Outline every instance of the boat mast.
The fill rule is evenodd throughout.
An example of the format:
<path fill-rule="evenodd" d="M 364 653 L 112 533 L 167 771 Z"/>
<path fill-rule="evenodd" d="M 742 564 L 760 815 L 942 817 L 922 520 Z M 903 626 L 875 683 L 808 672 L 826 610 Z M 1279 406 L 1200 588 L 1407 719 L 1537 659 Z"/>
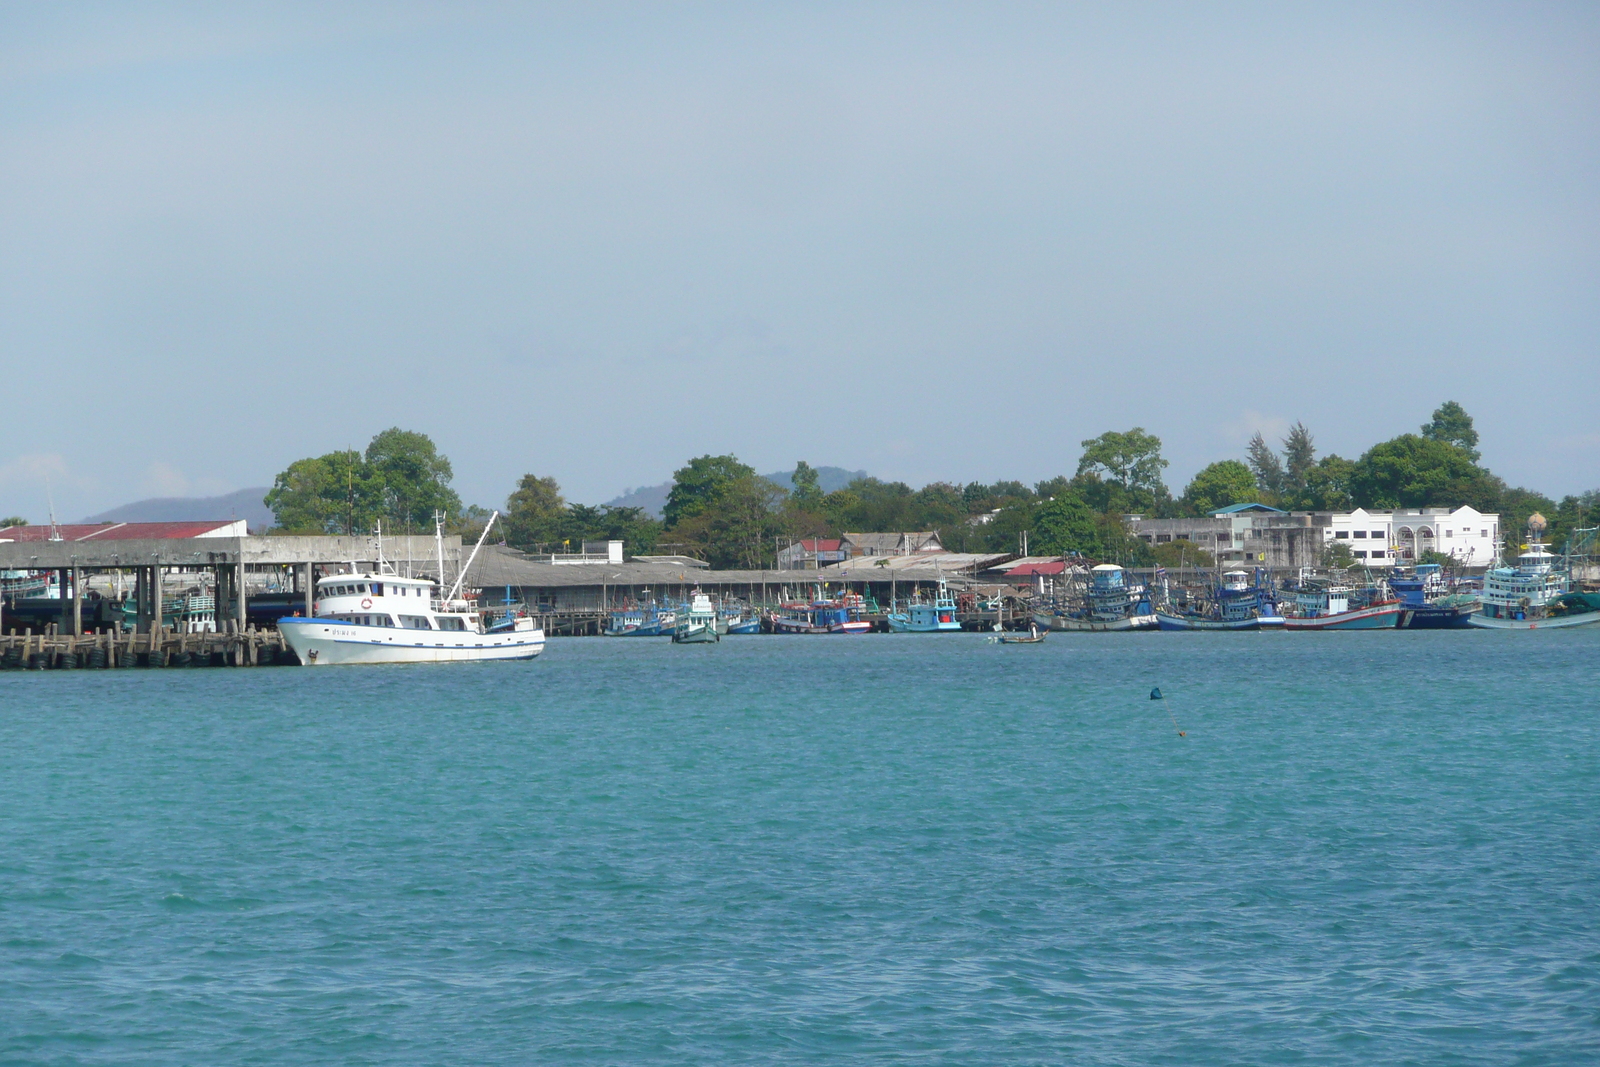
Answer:
<path fill-rule="evenodd" d="M 466 574 L 488 534 L 488 533 L 499 513 L 494 510 L 466 563 L 461 569 L 455 582 L 451 588 L 450 593 L 446 600 L 454 600 L 464 580 Z"/>
<path fill-rule="evenodd" d="M 442 593 L 444 588 L 443 584 L 444 576 L 444 557 L 442 541 L 442 515 L 436 510 L 435 517 L 436 529 L 435 534 L 438 565 L 438 590 Z"/>

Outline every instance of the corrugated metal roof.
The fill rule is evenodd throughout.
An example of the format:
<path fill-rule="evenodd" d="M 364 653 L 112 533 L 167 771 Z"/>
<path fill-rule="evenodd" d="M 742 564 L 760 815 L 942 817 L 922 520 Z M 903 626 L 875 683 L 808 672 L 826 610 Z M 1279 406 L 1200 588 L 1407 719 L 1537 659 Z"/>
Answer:
<path fill-rule="evenodd" d="M 805 551 L 822 551 L 827 552 L 838 551 L 842 543 L 839 539 L 803 539 L 799 542 Z"/>
<path fill-rule="evenodd" d="M 1252 502 L 1235 504 L 1213 510 L 1207 513 L 1212 516 L 1227 515 L 1249 510 L 1255 510 L 1280 514 L 1286 514 L 1282 510 L 1259 503 Z"/>
<path fill-rule="evenodd" d="M 1027 562 L 1005 571 L 1007 577 L 1019 577 L 1039 575 L 1059 575 L 1066 571 L 1067 565 L 1064 561 L 1057 560 L 1042 562 Z"/>
<path fill-rule="evenodd" d="M 226 519 L 176 522 L 73 524 L 57 525 L 55 530 L 62 541 L 98 541 L 152 539 L 160 540 L 193 538 L 246 536 L 245 520 Z M 28 525 L 0 529 L 0 539 L 18 542 L 43 542 L 52 540 L 51 526 Z"/>
<path fill-rule="evenodd" d="M 920 579 L 932 579 L 943 573 L 951 576 L 989 569 L 1000 563 L 1016 558 L 1014 553 L 988 553 L 984 554 L 939 552 L 897 556 L 856 557 L 820 568 L 817 573 L 825 579 L 847 577 L 853 580 L 887 580 L 891 577 L 902 577 L 910 573 Z"/>

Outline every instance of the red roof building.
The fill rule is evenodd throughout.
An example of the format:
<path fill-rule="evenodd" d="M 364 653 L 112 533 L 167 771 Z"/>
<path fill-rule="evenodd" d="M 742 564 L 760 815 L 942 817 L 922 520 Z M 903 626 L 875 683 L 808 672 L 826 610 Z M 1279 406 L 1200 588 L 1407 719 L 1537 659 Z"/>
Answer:
<path fill-rule="evenodd" d="M 57 540 L 72 542 L 151 539 L 156 540 L 171 540 L 197 538 L 227 538 L 247 536 L 246 520 L 197 520 L 182 522 L 168 522 L 73 524 L 14 526 L 0 529 L 0 542 L 43 542 Z"/>

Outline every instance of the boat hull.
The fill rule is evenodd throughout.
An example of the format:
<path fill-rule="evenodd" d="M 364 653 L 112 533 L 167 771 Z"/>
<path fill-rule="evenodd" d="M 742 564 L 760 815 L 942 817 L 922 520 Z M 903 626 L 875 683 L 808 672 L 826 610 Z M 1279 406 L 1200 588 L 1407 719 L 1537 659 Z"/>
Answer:
<path fill-rule="evenodd" d="M 1287 618 L 1283 628 L 1293 631 L 1394 629 L 1398 627 L 1403 613 L 1408 610 L 1398 603 L 1391 603 L 1326 616 L 1311 618 Z"/>
<path fill-rule="evenodd" d="M 678 644 L 715 643 L 720 640 L 720 635 L 714 626 L 700 625 L 695 625 L 681 628 L 673 633 L 672 642 Z"/>
<path fill-rule="evenodd" d="M 1079 619 L 1041 613 L 1034 613 L 1034 620 L 1041 628 L 1060 632 L 1121 632 L 1157 628 L 1158 622 L 1156 615 L 1137 615 L 1111 620 Z"/>
<path fill-rule="evenodd" d="M 748 635 L 761 633 L 761 624 L 759 619 L 750 619 L 729 624 L 727 630 L 728 635 Z"/>
<path fill-rule="evenodd" d="M 1401 623 L 1401 628 L 1414 629 L 1449 629 L 1468 628 L 1472 625 L 1471 618 L 1475 612 L 1475 608 L 1435 608 L 1425 607 L 1407 609 L 1407 617 Z"/>
<path fill-rule="evenodd" d="M 429 663 L 532 659 L 542 653 L 546 638 L 540 629 L 495 634 L 407 629 L 354 625 L 334 620 L 296 617 L 279 619 L 278 628 L 288 646 L 293 649 L 303 666 L 402 663 Z"/>
<path fill-rule="evenodd" d="M 1164 631 L 1242 631 L 1275 630 L 1283 628 L 1285 620 L 1277 616 L 1256 617 L 1234 620 L 1217 620 L 1175 615 L 1159 611 L 1157 615 L 1159 628 Z"/>
<path fill-rule="evenodd" d="M 1569 628 L 1600 624 L 1600 612 L 1588 612 L 1580 614 L 1521 620 L 1490 617 L 1479 614 L 1469 616 L 1469 625 L 1476 628 L 1512 630 L 1521 630 Z"/>
<path fill-rule="evenodd" d="M 886 619 L 891 633 L 929 633 L 962 632 L 962 625 L 956 621 L 946 622 L 920 623 L 891 615 Z"/>

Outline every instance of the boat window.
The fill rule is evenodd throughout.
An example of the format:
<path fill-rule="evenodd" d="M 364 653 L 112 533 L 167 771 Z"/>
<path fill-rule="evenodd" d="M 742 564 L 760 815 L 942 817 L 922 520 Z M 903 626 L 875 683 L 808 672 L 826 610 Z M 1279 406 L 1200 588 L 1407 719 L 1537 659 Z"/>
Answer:
<path fill-rule="evenodd" d="M 401 627 L 411 629 L 427 630 L 432 629 L 428 618 L 419 616 L 403 615 L 399 617 Z"/>
<path fill-rule="evenodd" d="M 382 583 L 373 583 L 370 588 L 373 595 L 377 596 L 382 595 L 384 591 Z"/>
<path fill-rule="evenodd" d="M 459 618 L 449 617 L 442 617 L 437 620 L 439 629 L 453 631 L 465 631 L 465 626 L 463 620 Z"/>
<path fill-rule="evenodd" d="M 358 583 L 356 587 L 356 591 L 363 594 L 367 592 L 368 588 L 366 583 Z"/>

